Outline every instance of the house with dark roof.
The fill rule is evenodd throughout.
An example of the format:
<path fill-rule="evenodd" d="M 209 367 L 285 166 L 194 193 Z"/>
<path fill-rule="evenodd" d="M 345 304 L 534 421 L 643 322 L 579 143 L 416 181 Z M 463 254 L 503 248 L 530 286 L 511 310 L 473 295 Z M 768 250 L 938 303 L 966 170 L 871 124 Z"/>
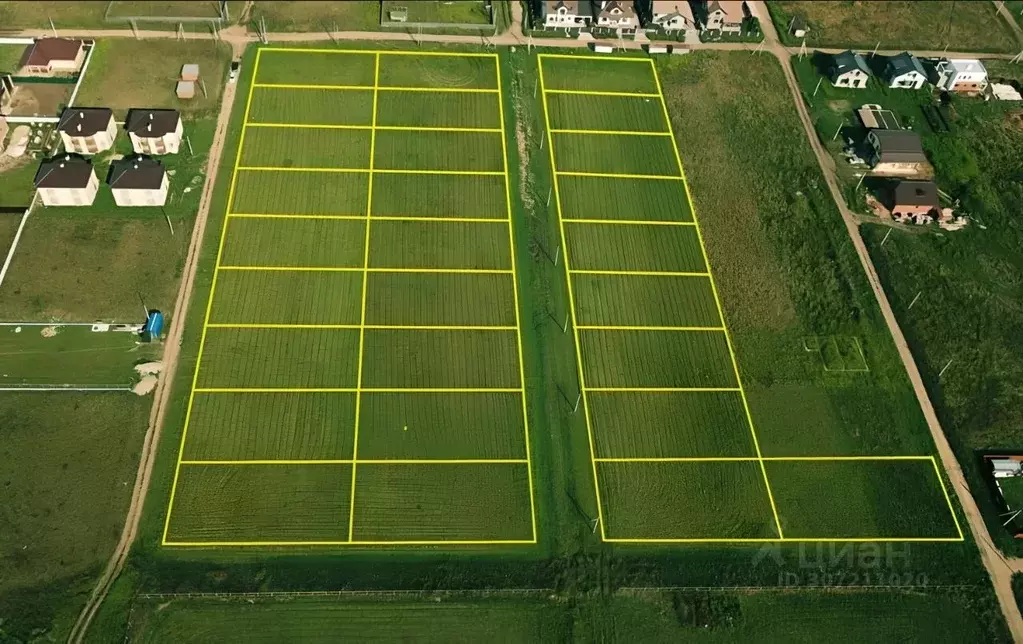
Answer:
<path fill-rule="evenodd" d="M 920 89 L 927 81 L 927 75 L 920 60 L 910 52 L 904 52 L 888 59 L 885 69 L 885 75 L 890 87 L 897 88 Z"/>
<path fill-rule="evenodd" d="M 898 182 L 892 194 L 890 209 L 894 218 L 898 221 L 924 224 L 932 222 L 940 213 L 940 206 L 937 185 L 932 181 L 906 180 Z"/>
<path fill-rule="evenodd" d="M 18 75 L 23 76 L 48 76 L 56 74 L 73 74 L 78 72 L 84 63 L 85 53 L 83 42 L 79 40 L 56 38 L 40 38 L 27 47 L 21 59 Z"/>
<path fill-rule="evenodd" d="M 933 170 L 922 148 L 920 137 L 917 133 L 905 130 L 871 129 L 868 133 L 866 141 L 870 151 L 868 161 L 874 174 L 905 176 L 931 175 Z"/>
<path fill-rule="evenodd" d="M 113 145 L 116 135 L 116 127 L 112 110 L 105 108 L 76 108 L 65 108 L 57 127 L 66 151 L 90 155 L 110 149 Z"/>
<path fill-rule="evenodd" d="M 112 190 L 114 199 L 118 206 L 126 207 L 141 206 L 161 206 L 166 203 L 169 186 L 168 176 L 160 161 L 140 155 L 123 159 L 113 163 L 107 181 Z"/>
<path fill-rule="evenodd" d="M 129 134 L 135 152 L 139 154 L 160 155 L 178 153 L 183 135 L 183 125 L 178 111 L 171 109 L 133 109 L 129 113 L 125 123 L 125 127 Z"/>
<path fill-rule="evenodd" d="M 34 184 L 44 205 L 49 206 L 89 206 L 94 202 L 98 189 L 99 183 L 91 163 L 82 157 L 70 155 L 64 155 L 42 162 L 35 176 Z"/>
<path fill-rule="evenodd" d="M 862 89 L 866 87 L 870 74 L 869 68 L 861 55 L 850 50 L 834 55 L 828 71 L 829 78 L 835 87 Z"/>

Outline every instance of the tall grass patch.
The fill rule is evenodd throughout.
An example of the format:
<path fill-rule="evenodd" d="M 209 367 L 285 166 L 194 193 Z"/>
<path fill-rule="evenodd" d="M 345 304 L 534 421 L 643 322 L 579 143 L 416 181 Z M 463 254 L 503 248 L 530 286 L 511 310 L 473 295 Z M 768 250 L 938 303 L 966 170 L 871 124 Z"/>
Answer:
<path fill-rule="evenodd" d="M 508 219 L 504 178 L 500 176 L 383 174 L 374 176 L 373 215 L 386 216 L 460 217 Z"/>
<path fill-rule="evenodd" d="M 205 341 L 196 387 L 291 388 L 313 388 L 318 387 L 349 388 L 355 386 L 358 361 L 359 329 L 343 329 L 259 328 L 255 329 L 211 328 L 206 331 Z"/>
<path fill-rule="evenodd" d="M 499 274 L 371 273 L 368 277 L 366 300 L 366 323 L 386 325 L 457 325 L 514 326 L 516 322 L 514 303 L 514 283 L 511 275 Z"/>
<path fill-rule="evenodd" d="M 526 455 L 521 393 L 362 393 L 359 438 L 359 457 L 366 459 L 525 459 Z"/>
<path fill-rule="evenodd" d="M 335 219 L 232 217 L 227 222 L 220 265 L 230 266 L 336 267 L 362 267 L 364 260 L 365 222 L 361 220 Z"/>
<path fill-rule="evenodd" d="M 238 170 L 231 212 L 249 214 L 330 214 L 351 215 L 364 214 L 367 206 L 368 173 L 356 172 L 274 171 L 260 171 Z"/>
<path fill-rule="evenodd" d="M 567 219 L 667 221 L 692 222 L 693 218 L 682 183 L 674 180 L 606 178 L 592 177 L 559 176 L 557 182 L 561 205 L 561 215 Z"/>
<path fill-rule="evenodd" d="M 347 540 L 351 477 L 351 464 L 318 465 L 181 465 L 169 524 L 168 541 L 238 541 Z"/>
<path fill-rule="evenodd" d="M 389 330 L 370 329 L 365 331 L 362 386 L 373 388 L 505 388 L 520 387 L 516 331 Z"/>
<path fill-rule="evenodd" d="M 256 87 L 253 90 L 248 119 L 250 123 L 279 123 L 333 125 L 371 125 L 373 116 L 373 90 L 352 90 L 354 91 L 309 88 L 301 89 Z"/>
<path fill-rule="evenodd" d="M 738 457 L 757 455 L 739 391 L 724 392 L 589 392 L 587 398 L 597 457 L 627 458 Z"/>
<path fill-rule="evenodd" d="M 766 488 L 760 467 L 756 461 L 736 462 L 598 462 L 598 474 L 606 535 L 610 538 L 628 539 L 761 538 L 777 538 L 777 534 Z"/>
<path fill-rule="evenodd" d="M 355 503 L 354 535 L 356 540 L 527 540 L 533 538 L 527 464 L 408 464 L 394 465 L 360 464 L 357 469 Z"/>
<path fill-rule="evenodd" d="M 216 290 L 211 309 L 210 322 L 226 324 L 359 324 L 363 282 L 363 275 L 359 272 L 232 271 L 228 270 L 218 273 Z"/>
<path fill-rule="evenodd" d="M 373 220 L 371 224 L 369 263 L 371 267 L 444 268 L 484 269 L 493 270 L 511 268 L 510 244 L 507 222 L 498 221 L 494 223 L 445 221 L 415 221 Z"/>
<path fill-rule="evenodd" d="M 350 459 L 353 451 L 355 394 L 310 392 L 282 393 L 247 392 L 243 393 L 194 393 L 183 460 L 263 460 Z"/>
<path fill-rule="evenodd" d="M 695 226 L 683 226 L 584 224 L 567 223 L 566 228 L 566 245 L 571 254 L 571 264 L 574 269 L 660 271 L 701 273 L 707 271 L 697 232 Z"/>
<path fill-rule="evenodd" d="M 334 85 L 353 86 L 373 86 L 375 73 L 375 56 L 372 52 L 362 53 L 329 53 L 298 50 L 288 51 L 270 51 L 264 50 L 259 53 L 257 75 L 254 83 L 261 84 Z"/>
<path fill-rule="evenodd" d="M 247 127 L 240 164 L 245 166 L 296 168 L 334 168 L 365 169 L 369 168 L 369 157 L 371 132 L 366 130 L 311 128 Z"/>
<path fill-rule="evenodd" d="M 495 93 L 470 93 L 448 92 L 440 93 L 418 92 L 386 91 L 378 93 L 376 123 L 380 126 L 501 128 L 500 115 L 499 95 Z"/>
<path fill-rule="evenodd" d="M 580 339 L 586 383 L 590 387 L 705 387 L 724 388 L 737 386 L 724 332 L 630 331 L 580 330 Z"/>
<path fill-rule="evenodd" d="M 671 276 L 609 275 L 576 274 L 572 276 L 577 322 L 582 325 L 670 326 L 721 327 L 721 321 L 709 281 L 706 277 Z"/>
<path fill-rule="evenodd" d="M 554 133 L 553 138 L 556 169 L 560 171 L 607 173 L 679 177 L 679 169 L 670 138 L 632 135 L 611 135 Z M 680 181 L 675 189 L 683 190 Z"/>
<path fill-rule="evenodd" d="M 786 538 L 957 538 L 959 534 L 932 461 L 927 458 L 918 460 L 794 461 L 769 461 L 765 463 L 775 501 Z"/>

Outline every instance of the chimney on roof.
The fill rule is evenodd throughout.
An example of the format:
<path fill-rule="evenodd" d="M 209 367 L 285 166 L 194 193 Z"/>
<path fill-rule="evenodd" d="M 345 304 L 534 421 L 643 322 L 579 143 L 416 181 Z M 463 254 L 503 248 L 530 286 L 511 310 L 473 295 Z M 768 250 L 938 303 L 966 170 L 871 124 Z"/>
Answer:
<path fill-rule="evenodd" d="M 147 124 L 147 130 L 148 132 L 152 132 L 152 123 L 148 123 L 150 124 Z"/>
<path fill-rule="evenodd" d="M 82 126 L 79 122 L 76 127 L 78 132 L 81 132 L 82 130 Z"/>
<path fill-rule="evenodd" d="M 149 114 L 149 120 L 152 121 L 154 117 L 153 113 L 151 111 Z"/>

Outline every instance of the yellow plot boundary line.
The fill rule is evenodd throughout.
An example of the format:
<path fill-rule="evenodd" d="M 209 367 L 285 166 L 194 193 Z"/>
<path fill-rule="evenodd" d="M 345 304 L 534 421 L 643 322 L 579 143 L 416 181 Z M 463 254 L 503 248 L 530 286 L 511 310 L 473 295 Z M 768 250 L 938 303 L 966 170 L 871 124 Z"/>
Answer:
<path fill-rule="evenodd" d="M 653 220 L 593 219 L 567 218 L 562 221 L 568 224 L 628 225 L 637 226 L 695 226 L 694 222 L 690 221 Z"/>
<path fill-rule="evenodd" d="M 569 274 L 574 275 L 586 274 L 593 275 L 630 276 L 647 276 L 670 277 L 709 277 L 709 273 L 703 272 L 675 271 L 626 270 L 609 270 L 587 269 L 570 269 Z"/>
<path fill-rule="evenodd" d="M 471 387 L 467 388 L 449 387 L 419 388 L 384 387 L 230 387 L 208 387 L 193 389 L 197 393 L 211 394 L 232 393 L 355 393 L 359 392 L 376 393 L 449 393 L 462 394 L 523 393 L 523 387 L 499 387 L 487 388 Z"/>
<path fill-rule="evenodd" d="M 527 459 L 496 458 L 492 459 L 476 459 L 325 459 L 264 459 L 242 460 L 183 460 L 182 465 L 203 466 L 244 465 L 334 465 L 355 464 L 382 465 L 455 465 L 508 464 L 527 464 Z"/>
<path fill-rule="evenodd" d="M 383 86 L 378 87 L 357 85 L 311 84 L 267 83 L 256 83 L 251 87 L 262 89 L 311 90 L 360 91 L 373 91 L 418 92 L 441 93 L 499 93 L 499 90 L 488 88 L 454 88 L 448 87 L 440 88 L 418 87 Z"/>
<path fill-rule="evenodd" d="M 578 95 L 587 96 L 627 97 L 642 98 L 655 98 L 659 95 L 650 93 L 632 92 L 598 91 L 586 90 L 553 90 L 547 90 L 548 94 Z"/>
<path fill-rule="evenodd" d="M 690 326 L 655 326 L 633 325 L 581 325 L 578 328 L 582 330 L 617 331 L 663 331 L 696 332 L 720 332 L 724 331 L 724 327 Z"/>
<path fill-rule="evenodd" d="M 422 216 L 371 215 L 370 219 L 374 221 L 398 221 L 452 223 L 485 223 L 506 224 L 505 218 Z M 365 215 L 297 214 L 253 213 L 229 213 L 228 218 L 277 219 L 308 219 L 366 221 Z"/>
<path fill-rule="evenodd" d="M 927 455 L 879 455 L 875 456 L 865 455 L 861 456 L 792 456 L 758 457 L 754 456 L 742 457 L 596 457 L 597 462 L 758 462 L 762 461 L 769 462 L 853 462 L 876 461 L 928 461 L 933 460 L 933 456 Z"/>
<path fill-rule="evenodd" d="M 205 542 L 183 541 L 174 541 L 164 542 L 164 546 L 209 548 L 220 547 L 257 547 L 268 548 L 301 546 L 310 547 L 359 546 L 391 546 L 395 547 L 408 546 L 483 546 L 506 545 L 534 545 L 538 542 L 534 540 L 399 540 L 390 541 L 370 540 L 339 541 L 321 540 L 299 541 L 211 541 Z"/>
<path fill-rule="evenodd" d="M 353 458 L 351 477 L 348 536 L 349 541 L 354 540 L 354 528 L 359 431 L 361 408 L 366 320 L 369 268 L 370 239 L 373 186 L 373 168 L 375 161 L 375 146 L 380 64 L 380 56 L 378 52 L 375 57 L 373 105 L 372 103 L 372 124 L 369 160 L 370 168 L 368 179 L 364 248 L 363 276 L 361 298 L 361 314 L 358 356 L 357 387 L 354 415 Z"/>
<path fill-rule="evenodd" d="M 555 134 L 594 135 L 610 135 L 633 136 L 650 136 L 663 137 L 672 135 L 668 132 L 654 131 L 638 131 L 616 130 L 575 129 L 555 129 L 551 131 Z"/>
<path fill-rule="evenodd" d="M 186 413 L 164 525 L 161 543 L 167 546 L 170 523 L 180 471 L 198 380 L 206 338 L 219 271 L 218 267 L 222 257 L 228 222 L 226 214 L 221 225 L 220 237 L 210 292 L 207 302 L 200 339 L 199 347 L 187 404 Z M 257 51 L 252 80 L 247 97 L 240 136 L 225 209 L 226 213 L 230 211 L 237 183 L 238 169 L 244 144 L 245 132 L 244 123 L 248 122 L 255 83 L 258 73 L 261 52 Z"/>
<path fill-rule="evenodd" d="M 955 524 L 960 541 L 964 540 L 964 536 L 960 522 L 956 513 L 948 490 L 945 484 L 944 478 L 933 455 L 931 455 L 931 460 L 934 471 L 945 498 L 948 508 Z"/>
<path fill-rule="evenodd" d="M 583 392 L 614 393 L 667 393 L 686 392 L 697 393 L 720 392 L 738 392 L 741 390 L 737 387 L 586 387 Z"/>
<path fill-rule="evenodd" d="M 399 267 L 382 268 L 370 267 L 365 269 L 357 267 L 308 267 L 223 265 L 218 267 L 220 270 L 241 271 L 322 272 L 354 272 L 385 273 L 413 273 L 466 274 L 513 274 L 513 269 L 479 269 L 457 268 L 421 268 Z"/>
<path fill-rule="evenodd" d="M 283 323 L 210 323 L 208 328 L 261 329 L 313 329 L 332 330 L 336 329 L 401 330 L 445 331 L 516 331 L 518 327 L 503 325 L 401 325 L 379 324 L 333 324 L 299 323 L 295 324 Z"/>
<path fill-rule="evenodd" d="M 494 53 L 478 52 L 441 52 L 419 51 L 383 50 L 361 49 L 321 48 L 275 47 L 265 46 L 258 48 L 262 51 L 285 53 L 314 53 L 367 55 L 424 56 L 469 57 L 485 58 L 498 56 Z"/>
<path fill-rule="evenodd" d="M 369 131 L 373 130 L 384 131 L 438 132 L 493 133 L 502 133 L 501 129 L 495 128 L 473 127 L 414 126 L 381 126 L 346 124 L 312 124 L 290 123 L 268 123 L 261 122 L 245 124 L 245 127 L 293 129 L 327 129 L 360 130 Z"/>
<path fill-rule="evenodd" d="M 538 539 L 536 509 L 528 414 L 525 392 L 526 381 L 524 373 L 524 365 L 519 296 L 519 284 L 517 276 L 517 256 L 511 199 L 506 126 L 503 98 L 503 93 L 498 93 L 498 103 L 502 134 L 502 155 L 508 231 L 511 255 L 515 322 L 517 329 L 517 352 L 519 367 L 520 384 L 522 388 L 521 402 L 523 417 L 523 428 L 527 462 L 527 473 L 530 501 L 530 511 L 532 538 L 534 542 Z M 500 60 L 495 56 L 494 61 L 498 88 L 501 87 Z"/>
<path fill-rule="evenodd" d="M 321 167 L 287 167 L 265 166 L 241 166 L 236 169 L 242 171 L 265 172 L 303 172 L 326 173 L 401 174 L 424 175 L 486 176 L 502 176 L 502 172 L 494 171 L 458 170 L 412 169 L 387 169 L 349 168 L 333 167 L 329 168 Z"/>
<path fill-rule="evenodd" d="M 670 140 L 694 223 L 704 264 L 707 268 L 709 280 L 715 303 L 722 325 L 726 327 L 724 333 L 734 373 L 753 441 L 757 457 L 761 459 L 760 466 L 772 512 L 778 533 L 779 538 L 784 538 L 784 534 L 764 463 L 762 453 L 740 374 L 730 333 L 728 329 L 720 299 L 707 254 L 697 214 L 692 199 L 667 107 L 657 69 L 652 59 L 648 59 L 649 66 L 654 78 L 666 126 L 672 135 Z"/>
<path fill-rule="evenodd" d="M 595 172 L 573 171 L 553 171 L 555 176 L 585 177 L 592 178 L 631 179 L 683 181 L 683 177 L 674 175 L 659 175 L 637 174 Z"/>

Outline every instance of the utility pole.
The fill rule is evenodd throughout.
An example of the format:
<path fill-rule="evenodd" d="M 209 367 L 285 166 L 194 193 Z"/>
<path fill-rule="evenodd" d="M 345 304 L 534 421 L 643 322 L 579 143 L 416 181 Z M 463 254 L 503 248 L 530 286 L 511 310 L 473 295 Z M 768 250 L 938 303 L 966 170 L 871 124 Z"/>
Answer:
<path fill-rule="evenodd" d="M 948 368 L 951 364 L 954 359 L 955 358 L 950 358 L 950 359 L 946 364 L 941 370 L 938 375 L 939 380 L 943 374 Z"/>
<path fill-rule="evenodd" d="M 823 81 L 823 77 L 821 78 L 820 78 L 816 86 L 812 96 L 815 97 Z"/>
<path fill-rule="evenodd" d="M 51 27 L 51 29 L 54 39 L 58 37 L 57 31 L 51 17 L 50 19 L 48 15 L 48 20 Z"/>
<path fill-rule="evenodd" d="M 919 299 L 922 294 L 922 289 L 914 298 L 910 304 L 907 308 L 907 311 L 912 309 L 912 308 Z"/>
<path fill-rule="evenodd" d="M 876 54 L 877 50 L 879 49 L 880 43 L 882 41 L 878 41 L 878 42 L 875 46 L 874 50 L 872 52 L 870 57 L 873 58 Z"/>
<path fill-rule="evenodd" d="M 882 241 L 879 247 L 883 247 L 886 242 L 888 239 L 891 233 L 894 229 L 893 228 L 889 228 L 889 229 Z"/>

